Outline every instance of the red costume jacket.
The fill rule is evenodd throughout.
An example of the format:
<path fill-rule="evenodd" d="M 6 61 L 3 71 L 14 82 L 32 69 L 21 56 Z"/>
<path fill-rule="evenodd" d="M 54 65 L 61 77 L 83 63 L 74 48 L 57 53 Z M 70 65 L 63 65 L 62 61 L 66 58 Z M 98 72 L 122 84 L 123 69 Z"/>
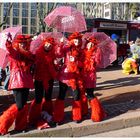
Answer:
<path fill-rule="evenodd" d="M 54 63 L 55 58 L 56 58 L 54 49 L 54 45 L 53 48 L 53 49 L 47 52 L 45 51 L 44 47 L 44 43 L 42 43 L 42 44 L 36 52 L 35 70 L 35 74 L 34 76 L 35 80 L 42 81 L 43 81 L 43 85 L 46 90 L 48 89 L 48 81 L 51 79 L 56 79 L 57 75 L 57 73 Z"/>
<path fill-rule="evenodd" d="M 30 71 L 30 67 L 33 63 L 34 59 L 34 57 L 29 51 L 25 51 L 24 49 L 16 47 L 16 50 L 14 49 L 15 47 L 13 46 L 17 44 L 13 43 L 13 44 L 9 41 L 7 41 L 6 44 L 7 49 L 9 53 L 10 67 L 10 77 L 8 90 L 9 88 L 9 90 L 13 89 L 22 88 L 34 88 L 33 79 L 33 78 Z"/>

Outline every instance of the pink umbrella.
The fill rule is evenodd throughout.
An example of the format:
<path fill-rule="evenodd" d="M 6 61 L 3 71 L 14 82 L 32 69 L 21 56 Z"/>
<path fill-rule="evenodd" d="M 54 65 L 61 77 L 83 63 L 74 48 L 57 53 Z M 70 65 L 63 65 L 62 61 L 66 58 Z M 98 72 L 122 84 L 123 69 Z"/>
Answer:
<path fill-rule="evenodd" d="M 61 6 L 53 10 L 50 14 L 45 17 L 44 21 L 48 26 L 56 28 L 58 31 L 65 32 L 69 32 L 71 33 L 76 31 L 79 32 L 86 31 L 87 29 L 85 19 L 83 15 L 76 9 L 69 6 Z"/>
<path fill-rule="evenodd" d="M 60 44 L 58 43 L 60 43 L 60 40 L 63 36 L 64 42 L 67 42 L 67 40 L 61 32 L 49 32 L 43 33 L 43 32 L 39 35 L 38 36 L 35 40 L 34 39 L 31 43 L 30 50 L 34 55 L 36 52 L 36 51 L 41 44 L 44 39 L 48 37 L 53 37 L 55 39 L 56 43 Z"/>
<path fill-rule="evenodd" d="M 8 52 L 7 52 L 5 44 L 6 44 L 7 36 L 9 32 L 12 36 L 12 39 L 14 39 L 17 34 L 21 34 L 22 32 L 22 26 L 17 26 L 15 27 L 11 27 L 7 28 L 0 33 L 0 55 L 2 59 L 0 59 L 0 67 L 5 68 L 8 62 Z"/>
<path fill-rule="evenodd" d="M 100 48 L 101 52 L 101 63 L 98 67 L 102 68 L 106 68 L 108 66 L 114 61 L 117 59 L 117 46 L 115 42 L 108 36 L 105 33 L 101 32 L 88 32 L 84 34 L 83 37 L 83 41 L 85 41 L 85 39 L 90 37 L 92 36 L 96 38 L 99 42 L 98 47 Z"/>

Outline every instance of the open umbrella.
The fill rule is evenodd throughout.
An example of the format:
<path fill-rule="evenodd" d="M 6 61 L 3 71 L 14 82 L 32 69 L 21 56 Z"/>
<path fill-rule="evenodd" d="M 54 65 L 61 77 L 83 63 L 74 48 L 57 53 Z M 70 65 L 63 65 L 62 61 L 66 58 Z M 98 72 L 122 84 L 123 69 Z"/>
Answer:
<path fill-rule="evenodd" d="M 79 32 L 86 31 L 87 29 L 85 19 L 83 15 L 76 9 L 72 7 L 68 6 L 60 6 L 53 10 L 50 14 L 45 17 L 44 22 L 50 27 L 56 28 L 58 32 L 59 31 L 64 32 L 69 32 L 71 33 L 76 31 Z"/>
<path fill-rule="evenodd" d="M 53 37 L 55 39 L 56 43 L 60 44 L 58 43 L 60 43 L 60 39 L 63 38 L 65 43 L 66 41 L 67 43 L 67 40 L 61 32 L 43 32 L 39 35 L 38 36 L 35 40 L 34 39 L 31 43 L 30 50 L 34 55 L 36 52 L 36 51 L 41 44 L 44 39 L 48 37 Z"/>
<path fill-rule="evenodd" d="M 12 41 L 14 39 L 17 34 L 21 34 L 22 32 L 22 26 L 18 26 L 14 27 L 11 27 L 7 28 L 0 33 L 0 55 L 2 59 L 0 59 L 0 67 L 2 67 L 4 69 L 6 66 L 8 62 L 8 53 L 6 49 L 6 44 L 5 46 L 6 42 L 8 33 L 10 33 L 12 36 Z"/>
<path fill-rule="evenodd" d="M 106 68 L 108 66 L 114 61 L 117 59 L 117 46 L 115 42 L 108 36 L 105 33 L 101 32 L 88 32 L 84 34 L 83 37 L 83 41 L 87 38 L 91 37 L 91 36 L 95 37 L 98 41 L 99 42 L 97 46 L 98 47 L 100 48 L 101 52 L 101 62 L 99 66 L 98 67 L 102 68 Z"/>

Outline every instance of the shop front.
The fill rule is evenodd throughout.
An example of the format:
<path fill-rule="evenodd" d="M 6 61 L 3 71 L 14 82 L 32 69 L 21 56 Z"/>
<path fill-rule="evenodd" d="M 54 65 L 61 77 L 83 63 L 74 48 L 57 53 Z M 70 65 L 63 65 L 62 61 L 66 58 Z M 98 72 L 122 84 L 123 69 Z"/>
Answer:
<path fill-rule="evenodd" d="M 130 22 L 128 23 L 129 35 L 129 39 L 130 41 L 134 41 L 138 38 L 136 37 L 140 38 L 140 21 L 132 21 L 134 22 Z"/>

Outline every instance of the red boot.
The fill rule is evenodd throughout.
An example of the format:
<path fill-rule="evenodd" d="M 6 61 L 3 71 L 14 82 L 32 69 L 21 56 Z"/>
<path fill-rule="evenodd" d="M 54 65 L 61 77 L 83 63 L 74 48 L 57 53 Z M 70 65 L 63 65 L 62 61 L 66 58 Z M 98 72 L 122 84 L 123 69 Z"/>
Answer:
<path fill-rule="evenodd" d="M 14 121 L 16 117 L 18 110 L 17 106 L 16 105 L 16 104 L 11 105 L 13 106 L 9 106 L 11 107 L 7 109 L 0 117 L 0 134 L 2 135 L 7 134 L 9 128 L 10 128 Z"/>
<path fill-rule="evenodd" d="M 75 101 L 73 102 L 72 111 L 72 117 L 73 121 L 75 121 L 80 122 L 82 118 L 82 114 L 81 110 L 82 112 L 81 107 L 81 102 L 79 101 Z"/>
<path fill-rule="evenodd" d="M 24 105 L 24 107 L 20 110 L 18 111 L 17 116 L 15 122 L 15 130 L 20 131 L 25 130 L 27 127 L 27 122 L 28 108 L 28 104 Z"/>
<path fill-rule="evenodd" d="M 43 99 L 42 104 L 42 111 L 46 111 L 47 112 L 51 115 L 53 114 L 53 105 L 51 100 L 49 101 L 45 101 L 47 100 Z"/>
<path fill-rule="evenodd" d="M 42 106 L 40 102 L 38 105 L 35 101 L 36 100 L 33 100 L 30 107 L 29 115 L 28 122 L 29 120 L 29 125 L 36 125 L 38 120 L 40 119 L 41 115 Z"/>
<path fill-rule="evenodd" d="M 53 121 L 59 123 L 63 122 L 64 118 L 64 100 L 60 100 L 58 98 L 55 102 L 54 110 Z"/>
<path fill-rule="evenodd" d="M 82 96 L 81 94 L 81 98 L 82 112 L 82 116 L 86 116 L 88 113 L 88 102 L 87 97 L 83 94 Z"/>
<path fill-rule="evenodd" d="M 95 98 L 90 101 L 91 111 L 91 118 L 93 121 L 98 122 L 102 121 L 106 116 L 106 114 L 101 104 L 97 98 Z"/>

